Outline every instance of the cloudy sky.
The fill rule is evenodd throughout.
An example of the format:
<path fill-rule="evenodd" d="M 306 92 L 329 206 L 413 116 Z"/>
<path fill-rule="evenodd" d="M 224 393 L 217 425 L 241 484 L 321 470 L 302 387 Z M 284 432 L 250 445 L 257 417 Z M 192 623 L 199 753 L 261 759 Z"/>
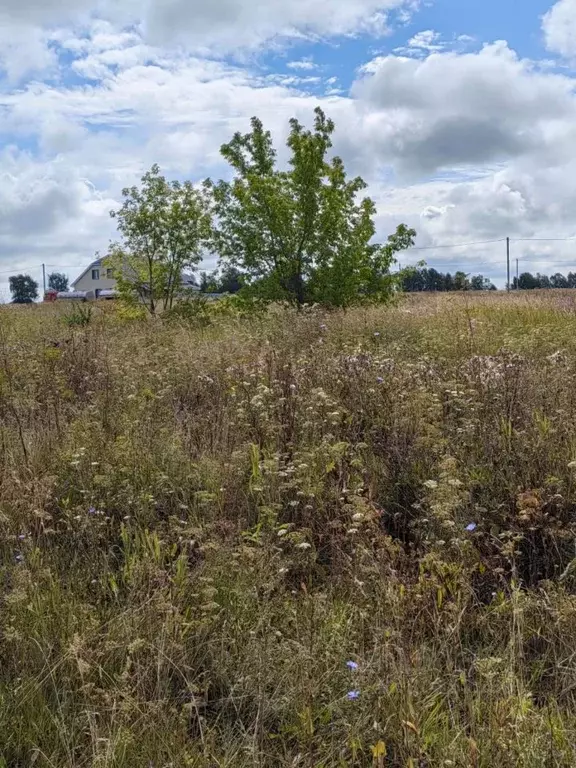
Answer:
<path fill-rule="evenodd" d="M 423 259 L 442 269 L 482 272 L 504 283 L 505 243 L 491 242 L 459 248 L 436 247 L 513 238 L 512 255 L 521 259 L 521 268 L 549 272 L 576 269 L 576 244 L 560 240 L 576 236 L 576 0 L 363 0 L 41 0 L 0 0 L 0 296 L 7 297 L 8 274 L 25 270 L 40 279 L 42 262 L 67 272 L 72 278 L 115 236 L 109 210 L 118 206 L 122 187 L 134 183 L 156 161 L 168 177 L 197 179 L 227 174 L 218 149 L 237 130 L 247 129 L 251 115 L 259 115 L 281 143 L 291 115 L 309 123 L 317 103 L 337 122 L 336 148 L 351 172 L 363 174 L 378 206 L 378 233 L 383 238 L 402 221 L 417 228 L 419 250 L 402 255 L 403 264 Z"/>

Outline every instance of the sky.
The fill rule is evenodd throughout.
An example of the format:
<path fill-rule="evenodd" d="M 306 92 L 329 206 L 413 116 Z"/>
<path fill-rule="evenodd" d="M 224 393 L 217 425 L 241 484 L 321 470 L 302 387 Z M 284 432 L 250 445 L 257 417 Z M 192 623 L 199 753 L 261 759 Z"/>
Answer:
<path fill-rule="evenodd" d="M 576 203 L 576 0 L 354 0 L 116 0 L 0 0 L 0 299 L 8 299 L 8 275 L 25 271 L 41 282 L 43 263 L 74 278 L 117 237 L 109 212 L 120 206 L 123 188 L 135 184 L 155 162 L 169 178 L 198 180 L 230 174 L 218 150 L 235 132 L 248 130 L 251 116 L 258 115 L 277 141 L 280 162 L 287 160 L 283 145 L 291 116 L 310 126 L 318 104 L 337 123 L 333 150 L 342 157 L 350 174 L 362 174 L 377 206 L 377 239 L 384 240 L 402 221 L 418 230 L 417 248 L 400 255 L 402 266 L 423 260 L 441 270 L 483 273 L 502 287 L 505 280 L 507 236 L 511 238 L 512 269 L 548 272 L 576 270 Z"/>

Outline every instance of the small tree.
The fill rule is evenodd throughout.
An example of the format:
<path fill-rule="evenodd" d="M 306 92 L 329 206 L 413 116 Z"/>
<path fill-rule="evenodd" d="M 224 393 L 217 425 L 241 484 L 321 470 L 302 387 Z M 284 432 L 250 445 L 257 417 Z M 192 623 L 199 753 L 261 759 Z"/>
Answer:
<path fill-rule="evenodd" d="M 245 283 L 245 277 L 237 268 L 231 265 L 227 265 L 222 271 L 216 292 L 223 293 L 236 294 L 241 290 Z"/>
<path fill-rule="evenodd" d="M 454 276 L 454 291 L 464 291 L 469 290 L 470 284 L 467 275 L 462 271 L 457 271 Z"/>
<path fill-rule="evenodd" d="M 470 280 L 470 289 L 474 291 L 489 291 L 496 290 L 496 287 L 492 283 L 489 278 L 487 278 L 482 275 L 474 275 Z"/>
<path fill-rule="evenodd" d="M 550 277 L 551 288 L 559 288 L 563 289 L 569 287 L 569 282 L 567 277 L 560 273 L 556 273 Z"/>
<path fill-rule="evenodd" d="M 485 281 L 483 275 L 473 275 L 470 280 L 470 289 L 474 291 L 484 291 L 484 283 Z"/>
<path fill-rule="evenodd" d="M 160 173 L 159 166 L 155 165 L 142 178 L 142 186 L 123 189 L 124 205 L 117 211 L 112 211 L 111 216 L 117 220 L 122 241 L 112 245 L 106 261 L 114 270 L 119 294 L 127 299 L 137 299 L 143 302 L 154 315 L 160 307 L 165 310 L 171 308 L 181 286 L 183 270 L 193 272 L 201 259 L 203 247 L 210 235 L 210 208 L 206 191 L 197 189 L 189 182 L 169 182 Z"/>
<path fill-rule="evenodd" d="M 218 226 L 214 238 L 214 245 L 224 264 L 238 267 L 247 274 L 249 285 L 260 295 L 271 300 L 286 300 L 298 306 L 310 301 L 344 307 L 365 299 L 385 298 L 391 294 L 393 280 L 389 270 L 396 252 L 412 245 L 415 232 L 401 226 L 384 246 L 373 244 L 375 205 L 369 198 L 357 201 L 358 194 L 367 186 L 360 177 L 348 180 L 341 158 L 327 159 L 335 127 L 319 107 L 315 111 L 314 131 L 306 130 L 295 118 L 290 121 L 291 128 L 287 143 L 290 153 L 289 170 L 278 170 L 271 136 L 257 117 L 251 120 L 252 131 L 244 136 L 238 133 L 220 151 L 236 173 L 232 182 L 221 181 L 213 187 Z"/>
<path fill-rule="evenodd" d="M 32 303 L 38 296 L 38 285 L 30 275 L 19 274 L 19 275 L 10 277 L 9 282 L 10 290 L 12 294 L 12 302 L 16 304 L 23 304 Z"/>
<path fill-rule="evenodd" d="M 215 270 L 211 273 L 203 272 L 201 276 L 200 288 L 202 293 L 225 293 L 234 294 L 239 292 L 243 287 L 245 282 L 243 274 L 235 267 L 227 265 L 222 272 Z"/>
<path fill-rule="evenodd" d="M 218 270 L 214 270 L 213 272 L 202 272 L 200 282 L 200 289 L 201 293 L 218 293 L 218 283 L 219 277 Z"/>
<path fill-rule="evenodd" d="M 48 275 L 48 284 L 50 289 L 60 292 L 66 292 L 68 289 L 68 279 L 66 275 L 62 273 L 55 272 Z"/>

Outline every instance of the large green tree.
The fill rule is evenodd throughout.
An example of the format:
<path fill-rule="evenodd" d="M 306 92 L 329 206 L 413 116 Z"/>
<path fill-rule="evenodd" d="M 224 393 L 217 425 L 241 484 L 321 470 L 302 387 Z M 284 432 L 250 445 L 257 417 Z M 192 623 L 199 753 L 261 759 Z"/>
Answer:
<path fill-rule="evenodd" d="M 125 298 L 138 300 L 144 303 L 152 314 L 171 307 L 181 287 L 183 270 L 193 273 L 202 257 L 202 252 L 210 233 L 210 206 L 207 189 L 197 189 L 189 182 L 167 181 L 158 168 L 156 164 L 142 178 L 140 187 L 134 186 L 123 190 L 124 203 L 119 210 L 110 213 L 116 220 L 121 240 L 111 246 L 106 262 L 114 268 L 118 292 Z"/>
<path fill-rule="evenodd" d="M 373 244 L 375 205 L 369 198 L 358 200 L 359 193 L 367 186 L 360 177 L 348 179 L 341 158 L 328 158 L 335 126 L 317 107 L 313 130 L 307 130 L 295 119 L 291 120 L 287 144 L 290 156 L 287 170 L 279 170 L 270 132 L 266 131 L 258 118 L 252 118 L 250 132 L 245 135 L 238 133 L 220 150 L 235 172 L 232 181 L 221 181 L 213 186 L 215 209 L 218 224 L 215 230 L 213 243 L 223 263 L 237 267 L 247 274 L 248 284 L 260 294 L 272 300 L 286 300 L 297 305 L 314 302 L 343 307 L 368 299 L 382 299 L 390 295 L 393 283 L 390 268 L 396 252 L 412 245 L 415 232 L 402 225 L 385 245 Z"/>
<path fill-rule="evenodd" d="M 60 292 L 64 292 L 68 291 L 68 277 L 62 273 L 54 272 L 48 275 L 48 284 L 50 289 L 55 290 Z"/>
<path fill-rule="evenodd" d="M 9 277 L 9 285 L 12 296 L 12 302 L 16 304 L 23 304 L 32 303 L 38 296 L 38 284 L 30 275 L 21 274 Z"/>

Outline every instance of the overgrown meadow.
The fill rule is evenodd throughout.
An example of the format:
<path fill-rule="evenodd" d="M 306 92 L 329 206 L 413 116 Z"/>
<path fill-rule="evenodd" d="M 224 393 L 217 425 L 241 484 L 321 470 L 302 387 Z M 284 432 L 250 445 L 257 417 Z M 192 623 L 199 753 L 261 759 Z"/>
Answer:
<path fill-rule="evenodd" d="M 6 768 L 158 768 L 390 766 L 418 768 L 444 766 L 574 766 L 576 759 L 576 293 L 561 291 L 524 294 L 415 296 L 389 307 L 335 312 L 278 310 L 243 315 L 215 304 L 209 315 L 147 320 L 109 305 L 87 312 L 54 306 L 0 307 L 0 764 Z"/>

